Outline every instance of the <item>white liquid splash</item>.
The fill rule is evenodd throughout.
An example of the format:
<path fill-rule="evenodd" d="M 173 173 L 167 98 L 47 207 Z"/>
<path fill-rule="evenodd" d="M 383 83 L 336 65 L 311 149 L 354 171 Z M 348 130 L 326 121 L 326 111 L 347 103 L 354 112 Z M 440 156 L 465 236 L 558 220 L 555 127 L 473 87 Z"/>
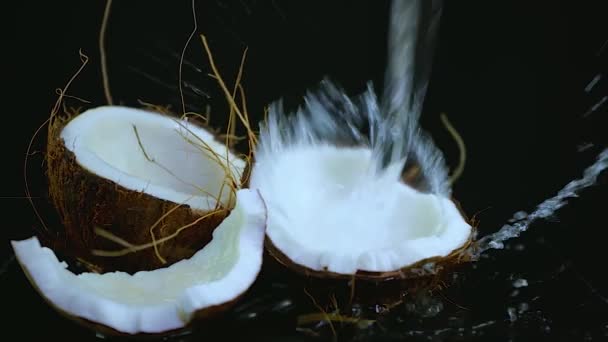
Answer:
<path fill-rule="evenodd" d="M 537 206 L 533 212 L 523 217 L 519 211 L 513 218 L 514 223 L 506 224 L 498 231 L 479 239 L 475 250 L 473 254 L 477 256 L 490 249 L 503 249 L 505 241 L 517 237 L 528 229 L 531 223 L 537 220 L 547 218 L 551 216 L 558 210 L 567 204 L 569 198 L 576 197 L 578 192 L 595 184 L 600 173 L 608 167 L 608 148 L 602 151 L 598 156 L 596 161 L 584 171 L 583 177 L 572 181 L 559 191 L 557 195 L 546 200 Z"/>

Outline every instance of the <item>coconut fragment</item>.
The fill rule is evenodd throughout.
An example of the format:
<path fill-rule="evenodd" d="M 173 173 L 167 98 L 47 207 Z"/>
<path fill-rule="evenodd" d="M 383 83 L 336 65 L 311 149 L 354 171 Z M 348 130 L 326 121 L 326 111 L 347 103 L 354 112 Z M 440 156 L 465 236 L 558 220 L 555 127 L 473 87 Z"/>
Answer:
<path fill-rule="evenodd" d="M 236 206 L 214 232 L 212 241 L 190 258 L 178 262 L 168 267 L 151 271 L 141 271 L 132 275 L 122 272 L 115 272 L 102 274 L 84 273 L 77 275 L 67 270 L 67 263 L 59 261 L 52 250 L 41 246 L 36 237 L 12 243 L 16 256 L 24 271 L 39 293 L 58 310 L 69 315 L 103 325 L 122 333 L 160 333 L 181 328 L 187 325 L 197 313 L 203 313 L 234 301 L 250 287 L 261 269 L 266 215 L 264 203 L 256 190 L 238 190 L 236 197 Z"/>
<path fill-rule="evenodd" d="M 246 162 L 234 154 L 209 131 L 190 122 L 151 111 L 119 106 L 103 106 L 88 110 L 67 121 L 56 119 L 50 125 L 47 159 L 50 196 L 61 220 L 66 245 L 63 251 L 66 255 L 78 258 L 102 271 L 121 271 L 134 272 L 159 268 L 191 256 L 211 239 L 212 232 L 234 206 L 235 190 L 239 188 Z M 154 244 L 154 248 L 140 249 L 132 248 L 124 255 L 120 251 L 131 246 L 145 246 L 155 241 L 164 241 Z"/>

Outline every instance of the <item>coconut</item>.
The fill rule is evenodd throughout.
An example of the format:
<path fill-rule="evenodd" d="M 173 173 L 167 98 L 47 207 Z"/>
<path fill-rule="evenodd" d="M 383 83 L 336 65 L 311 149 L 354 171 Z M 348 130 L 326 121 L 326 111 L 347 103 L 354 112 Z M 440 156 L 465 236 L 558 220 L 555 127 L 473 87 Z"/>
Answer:
<path fill-rule="evenodd" d="M 187 121 L 145 110 L 116 106 L 103 106 L 86 111 L 69 120 L 54 120 L 49 130 L 48 163 L 49 193 L 61 219 L 65 241 L 64 253 L 81 260 L 92 269 L 102 272 L 118 270 L 130 272 L 155 269 L 190 257 L 211 240 L 212 232 L 225 217 L 234 204 L 234 189 L 238 188 L 246 164 L 215 139 L 212 133 Z"/>
<path fill-rule="evenodd" d="M 49 131 L 48 160 L 49 193 L 62 221 L 64 242 L 44 241 L 52 246 L 64 245 L 61 251 L 72 261 L 80 261 L 96 272 L 73 273 L 66 262 L 60 262 L 53 249 L 42 246 L 37 237 L 12 243 L 16 256 L 32 284 L 49 303 L 60 312 L 81 323 L 110 334 L 162 334 L 186 327 L 195 317 L 205 317 L 228 308 L 251 286 L 261 269 L 266 215 L 264 203 L 257 191 L 239 189 L 246 162 L 235 155 L 209 131 L 188 121 L 146 110 L 117 106 L 106 106 L 92 109 L 64 121 L 52 116 Z"/>
<path fill-rule="evenodd" d="M 251 188 L 260 190 L 268 210 L 266 246 L 272 256 L 289 268 L 313 277 L 382 281 L 394 279 L 418 278 L 424 275 L 437 274 L 445 267 L 468 259 L 467 248 L 473 237 L 473 229 L 452 199 L 448 177 L 441 153 L 426 134 L 419 129 L 415 116 L 402 115 L 394 116 L 382 111 L 371 88 L 359 98 L 352 100 L 330 82 L 324 81 L 319 91 L 309 93 L 305 100 L 306 105 L 291 116 L 284 113 L 280 105 L 271 106 L 268 118 L 262 127 L 250 184 Z"/>
<path fill-rule="evenodd" d="M 215 311 L 229 307 L 249 288 L 259 273 L 262 263 L 265 216 L 265 207 L 257 191 L 239 190 L 236 195 L 236 206 L 225 220 L 214 230 L 211 242 L 188 259 L 182 260 L 168 267 L 150 271 L 142 271 L 131 275 L 124 272 L 111 272 L 103 274 L 89 273 L 74 274 L 67 269 L 67 263 L 59 261 L 52 250 L 41 246 L 36 237 L 12 243 L 17 259 L 28 277 L 37 290 L 55 309 L 71 318 L 84 322 L 106 333 L 134 334 L 139 333 L 153 334 L 164 333 L 185 327 L 196 317 L 209 315 Z"/>

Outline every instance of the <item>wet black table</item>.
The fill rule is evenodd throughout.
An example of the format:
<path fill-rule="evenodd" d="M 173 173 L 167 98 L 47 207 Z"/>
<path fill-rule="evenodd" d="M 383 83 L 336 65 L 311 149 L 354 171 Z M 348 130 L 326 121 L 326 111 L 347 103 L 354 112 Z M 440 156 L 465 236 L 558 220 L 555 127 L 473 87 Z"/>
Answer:
<path fill-rule="evenodd" d="M 608 58 L 608 30 L 598 1 L 583 4 L 529 3 L 499 3 L 480 1 L 447 1 L 444 7 L 440 35 L 422 122 L 446 155 L 449 165 L 457 164 L 457 148 L 439 122 L 439 113 L 445 112 L 466 141 L 468 159 L 464 174 L 454 188 L 454 194 L 469 215 L 478 214 L 481 236 L 496 231 L 518 211 L 530 211 L 584 171 L 607 145 L 606 119 L 608 86 L 603 66 Z M 371 326 L 335 325 L 339 340 L 391 340 L 452 341 L 605 340 L 608 336 L 608 283 L 604 275 L 607 184 L 608 176 L 603 172 L 595 185 L 586 189 L 549 219 L 534 222 L 520 238 L 508 242 L 504 249 L 486 252 L 478 261 L 455 272 L 451 286 L 428 296 L 421 296 L 379 315 Z M 3 20 L 5 81 L 2 145 L 5 156 L 1 196 L 4 237 L 0 251 L 4 335 L 25 340 L 56 339 L 93 340 L 97 335 L 57 315 L 32 289 L 14 260 L 8 240 L 29 237 L 39 225 L 23 195 L 22 166 L 25 150 L 33 131 L 45 119 L 55 99 L 54 89 L 62 86 L 79 65 L 78 48 L 91 57 L 91 64 L 73 85 L 72 94 L 103 105 L 97 39 L 104 3 L 67 1 L 59 3 L 22 4 L 5 11 Z M 235 2 L 197 1 L 198 31 L 207 35 L 222 73 L 232 80 L 244 47 L 249 47 L 244 83 L 252 116 L 259 119 L 266 104 L 281 97 L 295 107 L 304 93 L 326 76 L 341 84 L 351 95 L 360 92 L 369 80 L 380 86 L 385 68 L 388 1 L 251 1 Z M 127 105 L 137 105 L 137 99 L 180 108 L 177 78 L 179 55 L 192 28 L 190 1 L 154 3 L 134 1 L 116 3 L 109 21 L 107 51 L 114 98 Z M 296 326 L 296 316 L 311 310 L 300 290 L 279 279 L 264 275 L 238 307 L 207 330 L 200 329 L 175 340 L 198 340 L 247 336 L 279 341 L 326 340 L 334 336 L 327 323 Z M 207 105 L 219 114 L 225 109 L 224 100 L 213 79 L 206 76 L 209 68 L 199 40 L 195 38 L 187 50 L 183 73 L 187 110 L 205 112 Z M 33 156 L 30 176 L 34 196 L 44 196 L 44 180 L 39 155 Z M 211 117 L 219 127 L 224 123 L 221 114 Z M 34 142 L 35 150 L 42 149 L 43 138 Z"/>

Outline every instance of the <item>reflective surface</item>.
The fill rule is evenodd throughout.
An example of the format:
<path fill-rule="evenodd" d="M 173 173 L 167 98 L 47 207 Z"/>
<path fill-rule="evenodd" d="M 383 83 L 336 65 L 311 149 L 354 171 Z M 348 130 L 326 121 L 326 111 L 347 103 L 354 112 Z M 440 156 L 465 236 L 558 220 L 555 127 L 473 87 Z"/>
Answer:
<path fill-rule="evenodd" d="M 423 126 L 431 133 L 453 168 L 458 159 L 456 147 L 439 121 L 439 113 L 445 111 L 467 144 L 468 160 L 463 177 L 455 184 L 454 195 L 469 216 L 478 214 L 480 236 L 496 231 L 519 211 L 529 212 L 583 172 L 607 144 L 605 128 L 607 75 L 601 74 L 600 63 L 608 58 L 606 28 L 598 8 L 539 4 L 489 4 L 483 1 L 445 2 L 438 47 L 422 119 Z M 419 341 L 498 340 L 604 340 L 608 335 L 608 285 L 602 273 L 605 247 L 601 237 L 606 224 L 602 209 L 608 193 L 606 172 L 599 176 L 597 185 L 586 189 L 549 219 L 535 221 L 520 238 L 507 242 L 504 249 L 487 251 L 477 262 L 458 269 L 446 279 L 447 288 L 411 297 L 389 310 L 386 306 L 340 304 L 344 314 L 363 317 L 357 324 L 326 323 L 304 290 L 315 295 L 311 284 L 269 265 L 251 292 L 229 314 L 174 340 L 201 340 L 210 336 L 223 338 L 246 336 L 280 341 L 331 340 L 335 333 L 342 340 L 400 340 L 405 337 Z M 229 83 L 234 79 L 244 46 L 249 46 L 244 82 L 251 118 L 260 119 L 265 105 L 283 96 L 290 105 L 298 105 L 305 90 L 315 86 L 326 74 L 353 94 L 360 92 L 369 79 L 380 86 L 385 68 L 388 1 L 337 1 L 333 2 L 243 1 L 226 5 L 218 1 L 197 2 L 198 32 L 206 34 L 219 67 Z M 9 89 L 5 123 L 12 133 L 3 135 L 2 146 L 7 146 L 6 183 L 1 193 L 7 240 L 28 237 L 40 226 L 23 196 L 21 183 L 23 154 L 33 130 L 44 120 L 55 98 L 54 88 L 61 87 L 78 66 L 79 47 L 92 58 L 70 93 L 98 104 L 104 104 L 98 66 L 97 35 L 104 4 L 67 3 L 16 8 L 7 24 L 8 42 Z M 193 27 L 190 2 L 152 4 L 137 1 L 114 4 L 108 30 L 108 51 L 110 82 L 115 100 L 135 106 L 138 99 L 181 109 L 177 78 L 181 51 Z M 95 334 L 56 314 L 31 287 L 12 258 L 8 242 L 1 249 L 0 280 L 7 305 L 6 332 L 26 338 L 96 339 Z M 187 109 L 205 113 L 209 105 L 213 126 L 223 127 L 226 109 L 224 100 L 214 80 L 206 76 L 210 71 L 200 41 L 196 36 L 189 46 L 182 69 Z M 35 203 L 44 204 L 44 181 L 39 154 L 31 158 L 31 186 Z M 34 150 L 42 149 L 44 138 L 35 141 Z"/>

